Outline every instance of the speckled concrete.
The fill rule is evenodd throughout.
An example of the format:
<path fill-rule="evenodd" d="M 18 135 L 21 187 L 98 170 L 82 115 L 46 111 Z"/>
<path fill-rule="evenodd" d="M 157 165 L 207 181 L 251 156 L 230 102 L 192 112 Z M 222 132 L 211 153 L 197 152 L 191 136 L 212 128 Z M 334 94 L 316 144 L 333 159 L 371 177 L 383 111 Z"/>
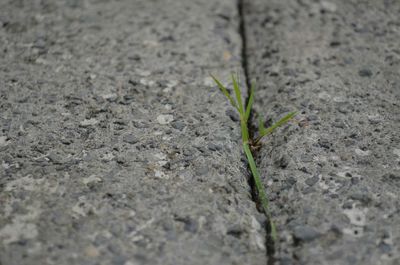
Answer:
<path fill-rule="evenodd" d="M 258 81 L 258 97 L 255 103 L 255 111 L 265 114 L 267 125 L 290 111 L 297 110 L 299 114 L 296 121 L 268 138 L 263 149 L 257 156 L 279 234 L 278 264 L 389 265 L 400 264 L 400 75 L 400 1 L 357 1 L 339 0 L 335 1 L 245 0 L 245 15 L 247 35 L 247 59 L 250 77 Z"/>
<path fill-rule="evenodd" d="M 249 193 L 246 164 L 242 159 L 239 128 L 228 104 L 209 78 L 209 72 L 225 78 L 233 70 L 241 71 L 240 60 L 241 41 L 238 31 L 238 13 L 236 0 L 159 1 L 141 0 L 102 1 L 98 0 L 71 1 L 35 0 L 24 1 L 0 0 L 0 265 L 85 264 L 129 265 L 156 264 L 265 264 L 263 217 L 256 210 Z"/>

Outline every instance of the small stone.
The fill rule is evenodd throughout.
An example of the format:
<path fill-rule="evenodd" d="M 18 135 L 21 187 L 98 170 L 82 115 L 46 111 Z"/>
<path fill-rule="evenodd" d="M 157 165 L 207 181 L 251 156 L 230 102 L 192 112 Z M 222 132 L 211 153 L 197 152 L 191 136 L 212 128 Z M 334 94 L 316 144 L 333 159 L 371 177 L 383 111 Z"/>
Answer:
<path fill-rule="evenodd" d="M 367 210 L 365 209 L 363 210 L 355 208 L 353 209 L 344 209 L 343 213 L 347 216 L 351 224 L 361 227 L 366 225 L 367 220 L 366 218 L 366 214 Z"/>
<path fill-rule="evenodd" d="M 131 144 L 136 144 L 138 141 L 139 143 L 139 141 L 136 136 L 132 134 L 127 134 L 129 135 L 125 135 L 123 138 L 123 142 L 125 142 Z"/>
<path fill-rule="evenodd" d="M 274 161 L 275 165 L 280 168 L 284 169 L 285 168 L 289 165 L 289 159 L 287 155 L 283 154 Z"/>
<path fill-rule="evenodd" d="M 332 13 L 336 11 L 337 9 L 337 7 L 335 3 L 327 1 L 323 1 L 322 0 L 321 5 L 322 10 L 329 12 L 333 12 Z"/>
<path fill-rule="evenodd" d="M 288 177 L 285 181 L 289 186 L 293 186 L 297 181 L 294 177 Z"/>
<path fill-rule="evenodd" d="M 100 96 L 105 100 L 109 100 L 107 101 L 114 102 L 118 97 L 118 95 L 114 93 L 109 93 L 111 94 L 107 94 Z"/>
<path fill-rule="evenodd" d="M 294 233 L 293 235 L 295 240 L 305 242 L 309 242 L 319 237 L 320 235 L 314 228 L 307 226 L 298 226 L 294 229 Z"/>
<path fill-rule="evenodd" d="M 55 164 L 61 164 L 63 160 L 63 159 L 60 155 L 53 151 L 51 152 L 47 155 L 47 157 L 48 159 Z"/>
<path fill-rule="evenodd" d="M 171 123 L 174 119 L 173 115 L 167 114 L 166 115 L 162 114 L 157 117 L 157 119 L 158 123 L 162 125 L 165 125 Z"/>
<path fill-rule="evenodd" d="M 186 156 L 191 156 L 195 154 L 195 149 L 188 147 L 187 147 L 183 150 L 183 154 Z"/>
<path fill-rule="evenodd" d="M 360 179 L 356 177 L 352 177 L 351 180 L 351 184 L 353 185 L 357 185 L 360 181 Z"/>
<path fill-rule="evenodd" d="M 341 42 L 336 40 L 334 40 L 330 42 L 330 47 L 337 47 L 341 45 Z"/>
<path fill-rule="evenodd" d="M 86 119 L 79 124 L 83 127 L 87 127 L 95 125 L 98 123 L 99 123 L 99 121 L 93 118 L 89 119 Z"/>
<path fill-rule="evenodd" d="M 361 77 L 371 77 L 373 74 L 371 70 L 367 68 L 363 68 L 358 71 L 360 72 L 358 72 Z"/>
<path fill-rule="evenodd" d="M 398 156 L 400 159 L 400 149 L 394 149 L 392 152 L 393 154 Z"/>
<path fill-rule="evenodd" d="M 198 176 L 200 176 L 204 175 L 208 173 L 208 167 L 206 166 L 201 166 L 195 170 L 195 174 Z"/>
<path fill-rule="evenodd" d="M 306 187 L 302 189 L 302 193 L 305 195 L 311 193 L 311 192 L 315 192 L 315 189 L 309 186 L 310 187 Z"/>
<path fill-rule="evenodd" d="M 312 186 L 318 182 L 319 181 L 319 177 L 317 176 L 313 176 L 315 177 L 308 178 L 305 182 L 307 185 Z"/>
<path fill-rule="evenodd" d="M 155 170 L 155 177 L 158 178 L 162 179 L 166 179 L 168 180 L 169 178 L 170 177 L 163 172 L 159 170 Z"/>
<path fill-rule="evenodd" d="M 383 119 L 379 114 L 375 114 L 377 115 L 369 115 L 367 116 L 368 120 L 370 123 L 371 124 L 375 125 L 381 123 Z"/>
<path fill-rule="evenodd" d="M 398 173 L 397 175 L 394 173 L 387 173 L 383 175 L 382 175 L 381 179 L 385 182 L 399 186 L 400 186 L 400 176 Z"/>
<path fill-rule="evenodd" d="M 184 228 L 187 231 L 192 233 L 196 233 L 196 232 L 198 229 L 198 223 L 194 220 L 189 218 L 185 223 Z"/>
<path fill-rule="evenodd" d="M 217 151 L 222 149 L 221 146 L 217 145 L 213 143 L 209 143 L 208 145 L 208 149 L 212 151 Z"/>
<path fill-rule="evenodd" d="M 330 141 L 326 139 L 319 139 L 318 142 L 319 146 L 326 149 L 330 149 L 332 145 Z"/>
<path fill-rule="evenodd" d="M 5 136 L 0 136 L 0 146 L 7 146 L 9 142 L 7 141 L 7 137 Z"/>
<path fill-rule="evenodd" d="M 338 199 L 339 197 L 339 195 L 335 193 L 331 194 L 328 196 L 333 199 Z"/>
<path fill-rule="evenodd" d="M 100 254 L 99 250 L 93 246 L 91 244 L 90 246 L 86 247 L 84 251 L 86 255 L 86 256 L 94 258 L 99 256 Z"/>
<path fill-rule="evenodd" d="M 138 81 L 143 85 L 148 86 L 153 86 L 155 85 L 155 81 L 151 80 L 148 80 L 143 78 Z"/>
<path fill-rule="evenodd" d="M 233 225 L 227 229 L 227 234 L 236 238 L 240 239 L 240 238 L 245 231 L 243 229 L 239 224 L 234 224 L 236 225 Z"/>
<path fill-rule="evenodd" d="M 353 200 L 359 201 L 366 205 L 367 204 L 371 203 L 372 200 L 367 194 L 363 193 L 354 193 L 350 195 L 349 198 Z"/>
<path fill-rule="evenodd" d="M 172 123 L 172 127 L 180 131 L 182 131 L 186 126 L 186 124 L 184 122 L 180 121 L 176 121 Z"/>
<path fill-rule="evenodd" d="M 102 178 L 99 177 L 95 175 L 92 175 L 88 177 L 83 179 L 82 181 L 85 185 L 90 186 L 94 184 L 98 184 L 103 182 Z"/>
<path fill-rule="evenodd" d="M 352 209 L 353 207 L 353 203 L 350 201 L 348 201 L 346 202 L 342 205 L 343 210 L 344 209 Z"/>
<path fill-rule="evenodd" d="M 357 148 L 356 147 L 355 152 L 356 154 L 360 156 L 368 156 L 370 153 L 370 151 L 368 150 L 365 151 Z"/>

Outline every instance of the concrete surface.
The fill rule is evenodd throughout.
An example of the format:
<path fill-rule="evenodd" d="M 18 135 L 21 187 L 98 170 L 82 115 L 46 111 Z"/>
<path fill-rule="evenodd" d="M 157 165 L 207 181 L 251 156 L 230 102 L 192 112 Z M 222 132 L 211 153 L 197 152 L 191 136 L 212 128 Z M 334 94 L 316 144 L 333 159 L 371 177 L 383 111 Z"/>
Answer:
<path fill-rule="evenodd" d="M 349 264 L 390 265 L 400 264 L 400 102 L 400 1 L 224 0 L 81 0 L 0 0 L 0 265 L 49 264 L 102 264 L 131 265 L 154 264 L 318 264 L 341 265 Z M 293 110 L 300 111 L 296 121 L 268 138 L 257 157 L 279 233 L 275 256 L 265 250 L 265 218 L 256 210 L 247 181 L 248 169 L 241 148 L 238 117 L 208 76 L 211 72 L 226 80 L 229 73 L 236 70 L 243 73 L 242 60 L 249 78 L 259 81 L 254 111 L 265 114 L 267 125 Z M 239 12 L 244 14 L 246 36 L 240 36 Z M 242 40 L 246 43 L 246 57 L 242 58 Z"/>
<path fill-rule="evenodd" d="M 47 264 L 110 264 L 121 265 L 156 264 L 265 264 L 263 216 L 259 214 L 250 198 L 246 165 L 241 154 L 239 127 L 227 102 L 210 80 L 209 72 L 225 78 L 233 70 L 241 71 L 241 41 L 238 31 L 238 12 L 235 0 L 175 1 L 124 0 L 116 1 L 89 0 L 79 1 L 0 0 L 0 261 L 0 265 Z"/>
<path fill-rule="evenodd" d="M 258 80 L 258 98 L 255 103 L 255 110 L 265 115 L 269 124 L 289 111 L 295 110 L 299 111 L 296 122 L 268 138 L 257 158 L 278 227 L 280 242 L 276 256 L 281 264 L 383 265 L 400 264 L 400 54 L 400 1 L 357 1 L 339 0 L 335 1 L 245 0 L 246 39 L 250 78 Z"/>

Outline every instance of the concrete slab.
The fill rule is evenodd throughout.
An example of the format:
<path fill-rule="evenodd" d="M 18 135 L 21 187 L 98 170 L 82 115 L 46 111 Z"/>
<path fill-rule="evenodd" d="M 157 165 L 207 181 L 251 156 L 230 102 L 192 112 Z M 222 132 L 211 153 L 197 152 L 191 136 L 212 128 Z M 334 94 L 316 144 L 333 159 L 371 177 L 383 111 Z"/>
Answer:
<path fill-rule="evenodd" d="M 246 164 L 242 160 L 239 128 L 231 114 L 232 110 L 209 78 L 211 72 L 223 77 L 236 68 L 241 71 L 241 42 L 238 32 L 238 14 L 235 0 L 180 1 L 172 0 L 159 1 L 137 0 L 104 1 L 98 0 L 72 1 L 4 1 L 0 2 L 0 164 L 0 264 L 8 265 L 37 264 L 113 264 L 117 265 L 158 264 L 265 264 L 263 217 L 256 210 L 249 193 Z"/>
<path fill-rule="evenodd" d="M 250 78 L 258 80 L 258 98 L 255 103 L 256 112 L 266 115 L 268 125 L 289 111 L 298 110 L 297 122 L 280 130 L 267 140 L 258 158 L 274 217 L 278 225 L 280 250 L 277 254 L 281 264 L 400 264 L 400 205 L 399 201 L 400 181 L 400 55 L 399 51 L 400 35 L 400 1 L 333 1 L 245 0 L 245 14 Z"/>

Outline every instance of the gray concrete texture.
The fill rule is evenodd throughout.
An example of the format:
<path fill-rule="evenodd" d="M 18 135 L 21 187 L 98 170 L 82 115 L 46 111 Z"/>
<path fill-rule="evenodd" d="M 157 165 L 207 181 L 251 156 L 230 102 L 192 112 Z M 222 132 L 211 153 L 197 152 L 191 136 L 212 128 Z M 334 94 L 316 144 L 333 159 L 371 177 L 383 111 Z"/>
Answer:
<path fill-rule="evenodd" d="M 267 125 L 291 110 L 300 111 L 296 121 L 268 138 L 257 157 L 279 235 L 275 254 L 276 264 L 400 264 L 400 204 L 398 196 L 400 185 L 400 49 L 400 1 L 336 1 L 242 0 L 243 11 L 238 9 L 238 0 L 123 0 L 115 1 L 93 0 L 0 0 L 0 265 L 49 264 L 116 264 L 121 265 L 172 264 L 271 264 L 274 260 L 265 248 L 265 217 L 258 212 L 250 194 L 248 166 L 241 150 L 238 117 L 210 79 L 209 72 L 218 75 L 227 85 L 230 71 L 245 72 L 241 65 L 247 65 L 248 78 L 259 81 L 254 111 L 265 114 Z M 239 35 L 240 10 L 244 16 L 246 36 Z M 242 58 L 243 40 L 247 49 Z"/>
<path fill-rule="evenodd" d="M 0 127 L 0 265 L 45 264 L 109 264 L 122 265 L 157 264 L 265 264 L 263 218 L 251 200 L 246 165 L 242 160 L 239 127 L 229 116 L 231 108 L 209 78 L 209 72 L 225 78 L 232 69 L 240 69 L 241 40 L 238 31 L 238 12 L 235 0 L 195 1 L 150 1 L 146 0 L 96 1 L 1 1 L 0 6 Z"/>
<path fill-rule="evenodd" d="M 335 1 L 245 0 L 245 11 L 249 68 L 250 78 L 257 79 L 259 96 L 255 104 L 255 112 L 266 115 L 266 123 L 276 120 L 289 111 L 298 110 L 297 121 L 267 139 L 257 158 L 267 192 L 271 200 L 272 214 L 279 230 L 279 249 L 276 255 L 281 264 L 371 264 L 400 264 L 400 70 L 400 1 Z"/>

